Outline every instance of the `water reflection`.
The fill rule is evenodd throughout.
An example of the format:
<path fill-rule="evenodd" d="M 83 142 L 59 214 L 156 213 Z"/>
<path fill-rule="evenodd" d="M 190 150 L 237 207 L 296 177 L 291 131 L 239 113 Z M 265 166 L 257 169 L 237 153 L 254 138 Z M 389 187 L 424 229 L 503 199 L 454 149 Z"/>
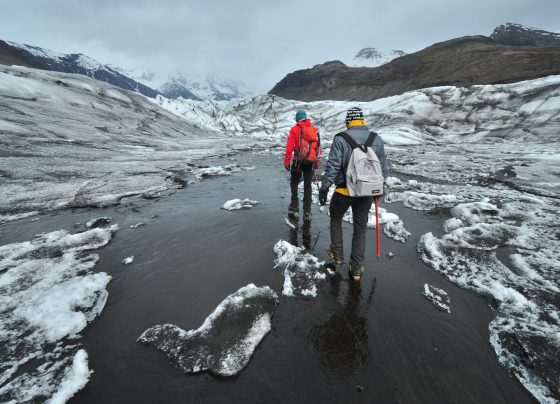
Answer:
<path fill-rule="evenodd" d="M 310 335 L 314 346 L 318 354 L 319 359 L 325 370 L 339 377 L 348 377 L 354 372 L 362 369 L 367 365 L 368 357 L 368 339 L 366 310 L 373 299 L 376 283 L 375 279 L 367 292 L 367 304 L 361 304 L 362 289 L 360 284 L 353 282 L 342 282 L 342 277 L 338 273 L 330 279 L 330 293 L 336 298 L 343 301 L 334 313 L 330 315 L 324 323 L 313 327 Z M 343 284 L 349 286 L 342 289 Z M 342 296 L 345 290 L 347 296 Z"/>
<path fill-rule="evenodd" d="M 299 221 L 298 217 L 293 216 L 288 218 L 292 226 L 290 228 L 290 235 L 289 239 L 291 244 L 295 246 L 300 246 L 298 236 L 301 232 L 301 243 L 305 248 L 306 250 L 310 251 L 312 250 L 311 239 L 311 221 L 303 221 L 301 228 L 299 225 Z"/>

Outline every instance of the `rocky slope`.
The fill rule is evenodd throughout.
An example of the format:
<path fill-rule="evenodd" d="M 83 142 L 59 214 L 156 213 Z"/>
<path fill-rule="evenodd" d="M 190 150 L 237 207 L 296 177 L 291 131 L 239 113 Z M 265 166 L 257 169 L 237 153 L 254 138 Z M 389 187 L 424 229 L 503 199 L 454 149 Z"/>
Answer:
<path fill-rule="evenodd" d="M 327 63 L 291 73 L 274 86 L 269 93 L 290 99 L 306 101 L 331 99 L 340 100 L 369 101 L 417 89 L 437 86 L 450 85 L 465 87 L 477 84 L 492 84 L 509 83 L 551 75 L 560 74 L 560 46 L 529 46 L 506 45 L 486 36 L 467 36 L 435 44 L 418 52 L 399 57 L 384 65 L 376 68 L 358 67 L 354 68 L 337 61 Z M 504 36 L 498 36 L 501 41 L 505 41 Z"/>
<path fill-rule="evenodd" d="M 560 46 L 560 34 L 532 28 L 517 24 L 508 23 L 503 25 L 498 26 L 490 36 L 495 42 L 508 45 L 521 46 L 542 46 L 546 47 L 551 46 Z"/>

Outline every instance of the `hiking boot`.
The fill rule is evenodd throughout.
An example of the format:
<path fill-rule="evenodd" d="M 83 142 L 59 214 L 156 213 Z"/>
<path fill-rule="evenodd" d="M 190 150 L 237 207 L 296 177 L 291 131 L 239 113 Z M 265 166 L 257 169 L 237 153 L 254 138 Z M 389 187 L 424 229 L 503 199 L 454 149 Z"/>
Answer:
<path fill-rule="evenodd" d="M 358 269 L 353 268 L 352 265 L 349 265 L 349 270 L 348 268 L 349 276 L 349 277 L 355 281 L 356 282 L 360 282 L 362 271 L 363 273 L 365 269 L 363 265 Z"/>
<path fill-rule="evenodd" d="M 342 265 L 344 260 L 343 261 L 343 257 L 341 254 L 340 256 L 330 249 L 327 252 L 327 257 L 336 265 Z"/>
<path fill-rule="evenodd" d="M 311 221 L 311 212 L 307 211 L 304 212 L 303 220 L 306 221 Z"/>

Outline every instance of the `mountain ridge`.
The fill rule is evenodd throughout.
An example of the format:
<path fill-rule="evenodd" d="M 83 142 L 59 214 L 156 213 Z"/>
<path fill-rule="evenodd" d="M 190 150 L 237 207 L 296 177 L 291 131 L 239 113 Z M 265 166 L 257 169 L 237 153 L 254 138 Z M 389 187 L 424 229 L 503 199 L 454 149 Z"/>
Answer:
<path fill-rule="evenodd" d="M 520 46 L 503 44 L 489 37 L 480 35 L 456 38 L 434 44 L 419 51 L 399 57 L 379 67 L 350 67 L 340 62 L 331 61 L 308 69 L 299 70 L 288 74 L 271 89 L 268 93 L 291 99 L 303 101 L 327 100 L 369 101 L 418 89 L 446 85 L 465 87 L 477 84 L 501 84 L 537 78 L 560 73 L 560 46 Z"/>

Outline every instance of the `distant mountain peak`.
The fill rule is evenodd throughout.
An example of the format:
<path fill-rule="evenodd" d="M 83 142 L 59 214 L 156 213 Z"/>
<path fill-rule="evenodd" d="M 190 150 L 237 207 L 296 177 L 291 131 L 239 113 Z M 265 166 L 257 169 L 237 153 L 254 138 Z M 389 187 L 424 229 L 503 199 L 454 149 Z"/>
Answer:
<path fill-rule="evenodd" d="M 560 33 L 557 33 L 513 23 L 506 23 L 495 28 L 493 32 L 490 36 L 494 41 L 501 44 L 517 46 L 536 46 L 540 47 L 553 46 L 560 46 Z"/>
<path fill-rule="evenodd" d="M 226 79 L 213 74 L 199 75 L 186 75 L 179 71 L 173 71 L 167 74 L 159 73 L 154 72 L 147 68 L 140 68 L 126 69 L 114 66 L 110 66 L 114 69 L 150 87 L 155 89 L 166 98 L 173 99 L 181 97 L 187 99 L 197 99 L 227 100 L 245 97 L 251 95 L 243 82 L 230 79 Z"/>
<path fill-rule="evenodd" d="M 352 61 L 352 66 L 358 66 L 375 67 L 380 66 L 387 63 L 396 58 L 406 55 L 405 51 L 399 50 L 380 50 L 376 48 L 372 47 L 368 47 L 360 50 L 358 52 L 354 57 Z"/>
<path fill-rule="evenodd" d="M 41 47 L 13 42 L 0 41 L 0 63 L 12 64 L 53 71 L 84 75 L 116 86 L 124 89 L 140 93 L 148 97 L 155 98 L 158 94 L 153 89 L 134 80 L 126 75 L 111 67 L 103 64 L 88 56 L 80 53 L 66 54 L 52 51 Z"/>

